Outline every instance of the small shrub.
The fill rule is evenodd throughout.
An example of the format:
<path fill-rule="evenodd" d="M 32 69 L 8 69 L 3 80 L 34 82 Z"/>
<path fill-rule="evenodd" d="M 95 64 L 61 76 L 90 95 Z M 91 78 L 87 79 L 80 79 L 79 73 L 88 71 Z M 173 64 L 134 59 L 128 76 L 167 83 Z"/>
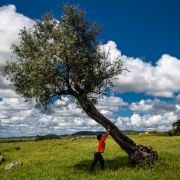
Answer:
<path fill-rule="evenodd" d="M 18 150 L 22 149 L 18 146 L 14 148 L 16 149 L 14 150 Z"/>

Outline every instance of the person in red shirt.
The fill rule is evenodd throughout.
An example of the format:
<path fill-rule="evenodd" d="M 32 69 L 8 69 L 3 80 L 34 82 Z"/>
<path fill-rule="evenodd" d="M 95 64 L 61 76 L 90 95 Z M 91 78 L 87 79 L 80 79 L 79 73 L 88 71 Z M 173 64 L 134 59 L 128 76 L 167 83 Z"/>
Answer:
<path fill-rule="evenodd" d="M 106 134 L 103 136 L 102 135 L 102 134 L 97 135 L 98 143 L 98 145 L 94 154 L 94 159 L 91 166 L 90 171 L 93 171 L 95 167 L 98 162 L 99 161 L 101 169 L 104 170 L 104 160 L 102 154 L 104 152 L 105 148 L 105 141 L 109 134 L 110 134 L 110 130 L 108 130 Z"/>

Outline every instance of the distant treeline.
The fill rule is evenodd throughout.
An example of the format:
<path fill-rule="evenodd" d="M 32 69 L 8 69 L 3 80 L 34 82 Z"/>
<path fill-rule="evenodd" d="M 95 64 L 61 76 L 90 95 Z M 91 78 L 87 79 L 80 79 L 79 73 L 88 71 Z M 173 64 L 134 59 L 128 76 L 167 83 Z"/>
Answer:
<path fill-rule="evenodd" d="M 80 131 L 75 133 L 74 133 L 70 135 L 65 135 L 67 134 L 61 135 L 50 134 L 46 135 L 41 135 L 26 137 L 18 137 L 4 138 L 0 138 L 0 143 L 13 143 L 18 142 L 35 141 L 49 140 L 54 139 L 68 138 L 77 137 L 88 137 L 95 136 L 99 134 L 103 134 L 106 132 L 102 131 Z M 153 131 L 149 132 L 143 131 L 138 131 L 126 130 L 122 132 L 127 135 L 141 135 L 146 134 L 155 135 L 159 135 L 163 136 L 170 135 L 169 132 L 161 132 Z"/>

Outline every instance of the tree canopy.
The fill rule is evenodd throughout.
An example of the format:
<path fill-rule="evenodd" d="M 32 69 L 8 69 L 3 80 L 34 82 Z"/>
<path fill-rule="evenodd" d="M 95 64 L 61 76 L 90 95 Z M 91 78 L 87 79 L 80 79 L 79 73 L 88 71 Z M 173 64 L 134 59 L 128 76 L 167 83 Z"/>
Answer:
<path fill-rule="evenodd" d="M 28 29 L 25 28 L 20 31 L 19 36 L 20 43 L 12 45 L 12 49 L 16 57 L 16 61 L 9 61 L 4 68 L 3 75 L 5 76 L 13 82 L 17 92 L 23 96 L 28 100 L 35 99 L 38 105 L 42 106 L 46 106 L 51 97 L 55 95 L 59 96 L 64 95 L 74 95 L 75 92 L 79 96 L 84 96 L 94 103 L 96 102 L 97 94 L 104 94 L 106 87 L 112 87 L 112 78 L 122 72 L 122 62 L 120 57 L 115 58 L 113 64 L 108 60 L 109 52 L 105 52 L 100 46 L 100 43 L 97 38 L 101 29 L 100 25 L 86 20 L 85 12 L 81 10 L 75 5 L 66 5 L 64 8 L 64 12 L 60 20 L 56 20 L 51 14 L 45 15 L 42 20 L 36 20 L 32 28 Z"/>

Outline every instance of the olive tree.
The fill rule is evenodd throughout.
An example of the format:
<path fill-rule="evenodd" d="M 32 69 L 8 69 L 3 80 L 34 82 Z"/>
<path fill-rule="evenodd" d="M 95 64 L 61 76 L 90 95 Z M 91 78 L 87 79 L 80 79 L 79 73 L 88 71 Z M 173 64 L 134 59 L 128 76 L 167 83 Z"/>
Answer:
<path fill-rule="evenodd" d="M 111 129 L 111 135 L 113 138 L 128 155 L 132 163 L 138 163 L 142 161 L 152 161 L 158 158 L 157 152 L 142 145 L 138 145 L 125 135 L 108 119 L 104 116 L 96 109 L 95 105 L 98 101 L 98 96 L 104 94 L 107 87 L 113 87 L 112 79 L 117 75 L 121 73 L 123 69 L 121 57 L 114 58 L 113 63 L 108 60 L 109 56 L 109 52 L 105 52 L 100 46 L 97 36 L 100 32 L 101 28 L 98 24 L 90 22 L 86 20 L 85 12 L 73 5 L 66 5 L 60 21 L 56 21 L 52 15 L 47 15 L 41 20 L 36 21 L 32 28 L 28 29 L 25 28 L 20 31 L 19 36 L 19 44 L 12 44 L 12 49 L 16 57 L 16 61 L 7 62 L 4 68 L 3 75 L 8 79 L 14 83 L 16 91 L 24 97 L 28 101 L 35 100 L 38 106 L 46 108 L 51 98 L 55 95 L 59 99 L 63 96 L 67 95 L 73 97 L 79 104 L 85 113 L 106 129 Z"/>

